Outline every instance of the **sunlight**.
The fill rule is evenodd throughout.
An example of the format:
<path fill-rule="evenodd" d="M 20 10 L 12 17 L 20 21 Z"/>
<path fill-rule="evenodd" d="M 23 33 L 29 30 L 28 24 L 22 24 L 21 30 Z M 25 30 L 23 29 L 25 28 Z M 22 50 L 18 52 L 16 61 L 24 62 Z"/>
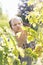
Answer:
<path fill-rule="evenodd" d="M 4 13 L 8 14 L 9 18 L 10 18 L 17 14 L 18 8 L 18 6 L 19 0 L 2 0 L 4 1 L 1 0 L 0 1 L 2 5 L 3 13 Z"/>

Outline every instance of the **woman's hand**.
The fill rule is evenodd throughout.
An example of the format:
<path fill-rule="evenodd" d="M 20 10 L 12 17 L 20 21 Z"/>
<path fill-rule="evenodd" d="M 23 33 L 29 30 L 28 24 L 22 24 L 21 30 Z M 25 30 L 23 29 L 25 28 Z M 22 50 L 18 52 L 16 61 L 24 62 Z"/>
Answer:
<path fill-rule="evenodd" d="M 23 46 L 24 43 L 25 45 L 27 38 L 27 32 L 24 30 L 22 30 L 19 36 L 16 36 L 17 42 L 18 42 L 18 46 Z"/>

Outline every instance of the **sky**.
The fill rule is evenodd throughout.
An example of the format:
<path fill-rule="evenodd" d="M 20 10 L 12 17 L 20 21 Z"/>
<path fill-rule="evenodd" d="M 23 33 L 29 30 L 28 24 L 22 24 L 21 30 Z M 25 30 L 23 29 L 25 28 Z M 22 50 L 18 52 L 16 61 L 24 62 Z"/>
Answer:
<path fill-rule="evenodd" d="M 15 15 L 17 14 L 18 10 L 18 6 L 19 0 L 0 0 L 1 3 L 0 6 L 2 6 L 3 12 L 7 14 L 8 14 L 9 18 L 11 18 Z"/>

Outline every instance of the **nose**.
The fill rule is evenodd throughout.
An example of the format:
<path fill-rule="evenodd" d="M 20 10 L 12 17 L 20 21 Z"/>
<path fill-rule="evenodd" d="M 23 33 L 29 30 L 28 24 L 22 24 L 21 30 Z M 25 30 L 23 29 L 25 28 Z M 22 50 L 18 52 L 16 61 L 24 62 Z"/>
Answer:
<path fill-rule="evenodd" d="M 17 24 L 17 28 L 18 27 L 21 25 Z"/>

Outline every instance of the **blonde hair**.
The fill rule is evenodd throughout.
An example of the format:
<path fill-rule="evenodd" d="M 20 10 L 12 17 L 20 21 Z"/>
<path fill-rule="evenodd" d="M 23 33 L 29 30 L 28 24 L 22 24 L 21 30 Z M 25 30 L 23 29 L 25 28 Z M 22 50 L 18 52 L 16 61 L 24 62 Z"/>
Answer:
<path fill-rule="evenodd" d="M 23 24 L 23 19 L 22 21 L 21 17 L 16 16 L 10 20 L 9 23 L 9 24 L 12 30 L 12 26 L 11 21 L 15 20 L 15 19 L 22 22 Z"/>

